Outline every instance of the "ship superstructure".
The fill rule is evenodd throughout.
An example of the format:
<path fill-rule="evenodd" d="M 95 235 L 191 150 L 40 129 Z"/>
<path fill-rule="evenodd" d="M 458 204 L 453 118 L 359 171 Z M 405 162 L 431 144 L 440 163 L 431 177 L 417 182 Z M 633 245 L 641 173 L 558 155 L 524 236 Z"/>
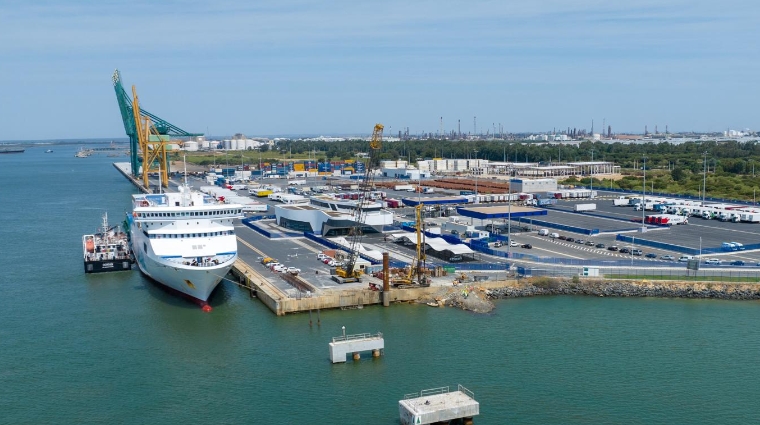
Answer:
<path fill-rule="evenodd" d="M 132 252 L 141 271 L 154 280 L 197 301 L 205 307 L 211 293 L 228 272 L 237 258 L 237 242 L 233 225 L 234 220 L 242 217 L 242 205 L 220 203 L 210 196 L 190 189 L 186 186 L 179 186 L 179 192 L 152 194 L 132 194 L 133 210 L 127 216 Z"/>

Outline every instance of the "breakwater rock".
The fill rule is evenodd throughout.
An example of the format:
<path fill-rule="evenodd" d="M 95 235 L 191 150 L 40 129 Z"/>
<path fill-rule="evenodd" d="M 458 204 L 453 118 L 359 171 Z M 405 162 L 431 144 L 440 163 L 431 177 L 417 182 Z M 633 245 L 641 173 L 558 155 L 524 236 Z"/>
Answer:
<path fill-rule="evenodd" d="M 633 281 L 576 280 L 557 278 L 532 278 L 522 280 L 512 285 L 486 290 L 486 296 L 491 299 L 526 297 L 545 295 L 582 295 L 606 297 L 650 297 L 673 298 L 722 299 L 729 300 L 755 300 L 760 299 L 760 284 L 708 283 L 687 282 Z"/>

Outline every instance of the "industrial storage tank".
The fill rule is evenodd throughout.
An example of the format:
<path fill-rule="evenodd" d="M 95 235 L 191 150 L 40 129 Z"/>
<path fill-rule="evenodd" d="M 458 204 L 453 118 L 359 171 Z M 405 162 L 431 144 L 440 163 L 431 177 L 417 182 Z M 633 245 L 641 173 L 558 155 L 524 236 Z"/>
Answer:
<path fill-rule="evenodd" d="M 210 142 L 207 140 L 203 140 L 199 142 L 199 147 L 202 149 L 209 149 L 210 147 Z"/>
<path fill-rule="evenodd" d="M 245 141 L 245 145 L 244 149 L 254 149 L 255 145 L 253 144 L 255 143 L 254 140 L 250 139 L 246 139 Z"/>
<path fill-rule="evenodd" d="M 198 151 L 199 146 L 198 142 L 194 141 L 186 141 L 184 144 L 184 150 L 187 151 Z"/>
<path fill-rule="evenodd" d="M 234 141 L 230 140 L 223 140 L 223 149 L 228 150 L 233 149 L 231 146 Z"/>

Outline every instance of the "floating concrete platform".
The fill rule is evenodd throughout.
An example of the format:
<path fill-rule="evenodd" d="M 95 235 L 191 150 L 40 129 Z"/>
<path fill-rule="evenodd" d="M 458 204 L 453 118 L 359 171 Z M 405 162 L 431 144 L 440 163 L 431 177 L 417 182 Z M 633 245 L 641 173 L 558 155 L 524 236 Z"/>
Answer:
<path fill-rule="evenodd" d="M 374 357 L 378 357 L 383 353 L 384 347 L 384 341 L 382 333 L 373 334 L 366 333 L 353 335 L 345 335 L 338 337 L 333 337 L 332 342 L 329 343 L 330 356 L 332 363 L 346 362 L 346 357 L 350 352 L 357 361 L 361 352 L 372 351 Z"/>
<path fill-rule="evenodd" d="M 399 407 L 400 421 L 402 425 L 430 424 L 439 422 L 446 423 L 451 420 L 462 419 L 465 424 L 471 424 L 473 417 L 479 414 L 479 403 L 475 401 L 473 393 L 459 384 L 456 391 L 450 391 L 448 387 L 443 387 L 425 390 L 415 393 L 405 395 L 404 399 L 399 401 Z"/>

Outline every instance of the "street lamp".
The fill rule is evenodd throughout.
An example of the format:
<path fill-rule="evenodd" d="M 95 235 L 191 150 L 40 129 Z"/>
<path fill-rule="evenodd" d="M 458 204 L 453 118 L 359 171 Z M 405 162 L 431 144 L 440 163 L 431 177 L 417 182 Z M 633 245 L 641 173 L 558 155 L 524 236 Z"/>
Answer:
<path fill-rule="evenodd" d="M 473 173 L 475 174 L 475 203 L 479 203 L 478 200 L 478 188 L 477 186 L 478 182 L 478 178 L 477 173 Z M 476 163 L 478 163 L 477 160 L 477 156 L 478 150 L 476 149 L 474 149 L 474 151 Z"/>
<path fill-rule="evenodd" d="M 593 160 L 594 154 L 594 149 L 591 149 L 591 162 L 592 162 L 590 171 L 591 177 L 590 189 L 591 193 L 590 196 L 592 200 L 593 198 L 593 179 L 594 163 L 593 165 L 594 158 Z"/>
<path fill-rule="evenodd" d="M 630 251 L 631 267 L 633 267 L 633 252 L 635 241 L 635 237 L 632 236 L 631 248 Z"/>
<path fill-rule="evenodd" d="M 646 180 L 646 156 L 644 156 L 643 159 L 643 167 L 644 171 L 643 178 L 642 203 L 641 205 L 642 207 L 642 233 L 646 231 L 645 222 L 645 202 Z"/>
<path fill-rule="evenodd" d="M 702 193 L 703 197 L 702 201 L 702 205 L 703 207 L 705 202 L 706 186 L 706 174 L 707 170 L 706 166 L 707 162 L 706 161 L 707 155 L 707 151 L 706 151 L 702 154 L 704 155 L 703 176 L 703 188 Z"/>

